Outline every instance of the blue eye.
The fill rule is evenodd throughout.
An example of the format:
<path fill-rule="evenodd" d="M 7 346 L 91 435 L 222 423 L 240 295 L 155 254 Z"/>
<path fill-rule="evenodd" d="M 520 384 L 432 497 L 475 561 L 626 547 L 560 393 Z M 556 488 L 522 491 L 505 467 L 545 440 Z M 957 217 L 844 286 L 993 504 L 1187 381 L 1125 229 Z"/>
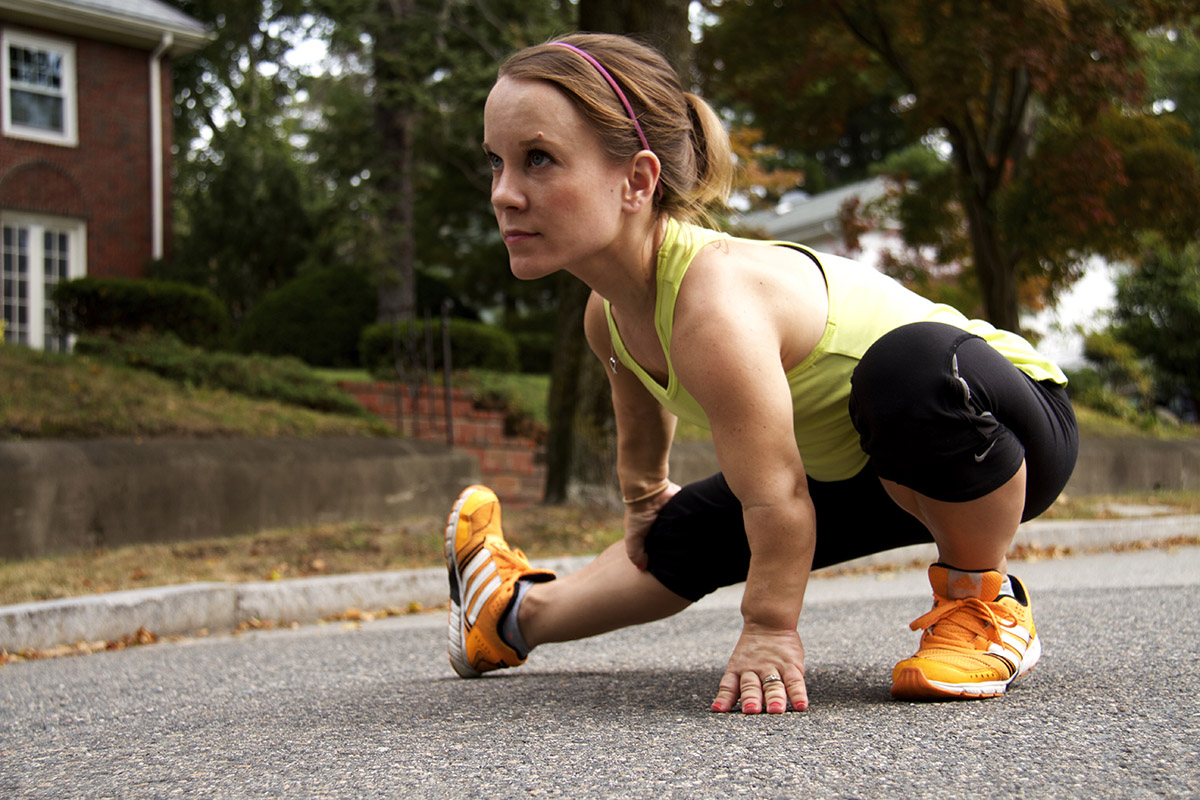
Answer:
<path fill-rule="evenodd" d="M 486 157 L 492 170 L 497 170 L 503 167 L 503 163 L 502 159 L 493 153 L 487 153 Z"/>
<path fill-rule="evenodd" d="M 540 150 L 531 150 L 528 155 L 528 162 L 530 166 L 537 167 L 551 163 L 552 160 L 548 154 Z"/>

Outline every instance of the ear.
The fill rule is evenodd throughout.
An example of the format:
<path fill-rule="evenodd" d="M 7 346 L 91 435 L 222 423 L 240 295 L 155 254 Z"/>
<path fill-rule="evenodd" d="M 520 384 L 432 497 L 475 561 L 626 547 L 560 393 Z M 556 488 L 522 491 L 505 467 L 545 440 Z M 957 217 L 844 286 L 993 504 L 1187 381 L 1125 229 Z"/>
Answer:
<path fill-rule="evenodd" d="M 638 153 L 630 164 L 627 175 L 624 199 L 624 209 L 630 213 L 636 213 L 644 207 L 652 205 L 661 173 L 661 165 L 657 156 L 649 150 L 643 150 Z"/>

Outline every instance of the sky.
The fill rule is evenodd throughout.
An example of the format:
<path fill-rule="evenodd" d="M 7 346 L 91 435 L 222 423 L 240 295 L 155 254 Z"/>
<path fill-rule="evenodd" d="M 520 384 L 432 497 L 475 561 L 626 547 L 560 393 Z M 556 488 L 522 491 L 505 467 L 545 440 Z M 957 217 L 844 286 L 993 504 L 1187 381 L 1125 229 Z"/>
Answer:
<path fill-rule="evenodd" d="M 1092 259 L 1086 273 L 1060 299 L 1057 305 L 1027 319 L 1025 325 L 1043 336 L 1036 346 L 1040 352 L 1064 368 L 1077 368 L 1085 364 L 1082 352 L 1084 334 L 1101 330 L 1109 324 L 1109 316 L 1115 305 L 1115 279 L 1118 268 L 1100 259 Z"/>

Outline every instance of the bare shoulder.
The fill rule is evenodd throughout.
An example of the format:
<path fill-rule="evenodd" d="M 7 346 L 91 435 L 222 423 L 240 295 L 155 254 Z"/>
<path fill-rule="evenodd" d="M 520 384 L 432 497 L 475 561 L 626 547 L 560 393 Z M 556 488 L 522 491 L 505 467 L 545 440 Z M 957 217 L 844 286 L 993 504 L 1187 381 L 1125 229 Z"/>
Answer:
<path fill-rule="evenodd" d="M 790 248 L 743 240 L 724 240 L 705 247 L 695 257 L 681 286 L 675 313 L 675 341 L 721 341 L 736 348 L 752 338 L 758 347 L 768 342 L 776 348 L 786 369 L 798 363 L 811 352 L 823 334 L 828 314 L 828 297 L 823 274 L 814 262 L 804 254 Z"/>
<path fill-rule="evenodd" d="M 603 297 L 592 291 L 588 299 L 584 316 L 584 328 L 585 336 L 591 349 L 598 355 L 609 347 L 609 335 L 607 317 L 605 310 Z"/>

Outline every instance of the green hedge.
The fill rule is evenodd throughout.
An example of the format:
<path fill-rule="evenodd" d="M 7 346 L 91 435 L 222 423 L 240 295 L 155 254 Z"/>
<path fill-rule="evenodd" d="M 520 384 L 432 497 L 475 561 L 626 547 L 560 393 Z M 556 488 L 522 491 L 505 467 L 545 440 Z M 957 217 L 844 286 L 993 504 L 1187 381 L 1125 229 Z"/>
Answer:
<path fill-rule="evenodd" d="M 63 333 L 78 335 L 90 333 L 137 332 L 169 333 L 188 344 L 209 348 L 220 347 L 228 341 L 231 320 L 220 300 L 212 292 L 187 284 L 175 282 L 113 278 L 85 277 L 61 283 L 54 289 L 53 300 L 57 310 L 58 326 Z"/>
<path fill-rule="evenodd" d="M 329 267 L 305 273 L 263 298 L 244 319 L 236 340 L 237 350 L 282 356 L 294 356 L 312 365 L 330 367 L 358 366 L 360 333 L 375 319 L 377 292 L 363 271 L 348 268 Z"/>
<path fill-rule="evenodd" d="M 457 370 L 475 367 L 508 372 L 517 371 L 519 366 L 517 345 L 513 336 L 501 328 L 463 319 L 451 319 L 450 334 L 452 368 Z M 360 342 L 361 365 L 376 376 L 390 378 L 396 375 L 396 358 L 397 346 L 402 357 L 407 363 L 410 350 L 415 353 L 417 362 L 408 366 L 421 368 L 425 366 L 426 341 L 424 320 L 410 323 L 374 324 L 364 330 Z M 438 319 L 431 322 L 433 347 L 434 369 L 443 367 L 442 322 Z"/>
<path fill-rule="evenodd" d="M 76 342 L 75 351 L 111 362 L 146 370 L 189 386 L 221 389 L 259 399 L 270 400 L 329 413 L 366 416 L 365 410 L 343 391 L 314 373 L 307 365 L 295 358 L 275 358 L 258 355 L 245 356 L 227 352 L 213 352 L 188 346 L 171 336 L 141 335 L 121 340 L 98 336 L 83 336 Z"/>

